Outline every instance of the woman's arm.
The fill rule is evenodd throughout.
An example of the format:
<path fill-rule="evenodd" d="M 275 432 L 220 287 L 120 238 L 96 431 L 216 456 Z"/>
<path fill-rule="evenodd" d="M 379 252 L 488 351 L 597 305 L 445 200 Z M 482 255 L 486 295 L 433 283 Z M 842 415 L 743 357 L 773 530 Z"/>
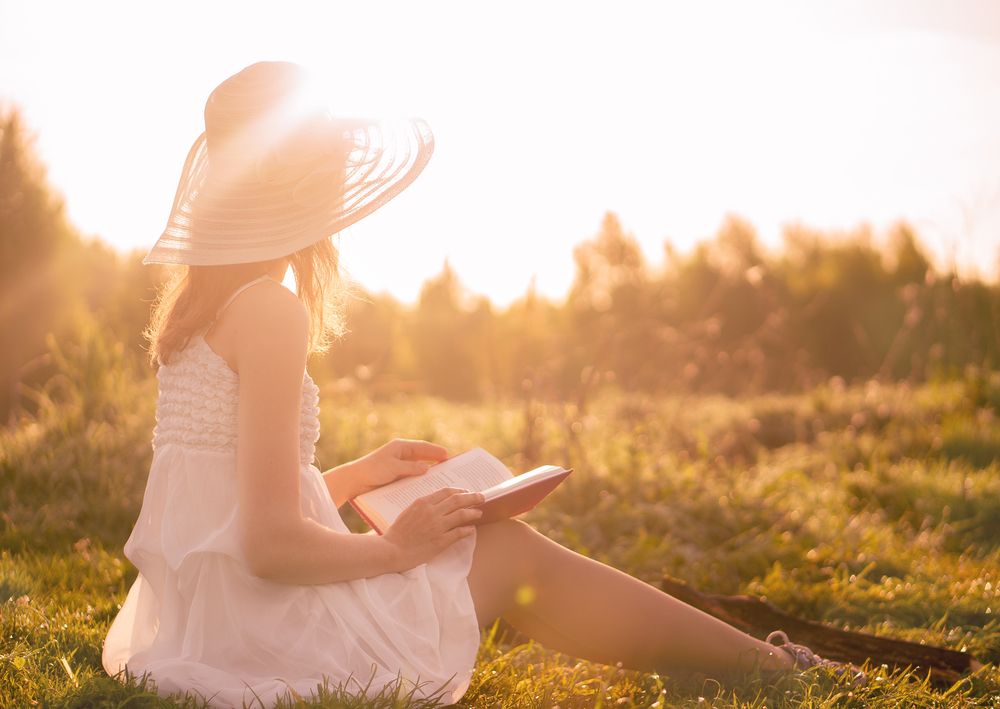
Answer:
<path fill-rule="evenodd" d="M 261 577 L 295 583 L 325 583 L 406 570 L 429 560 L 459 539 L 473 533 L 469 525 L 480 513 L 467 507 L 482 502 L 482 495 L 451 489 L 442 490 L 415 502 L 382 537 L 339 533 L 301 515 L 299 479 L 299 436 L 302 387 L 306 359 L 309 323 L 305 308 L 289 290 L 268 282 L 245 292 L 230 306 L 215 338 L 228 340 L 228 361 L 240 379 L 237 431 L 237 467 L 241 530 L 244 548 L 252 573 Z"/>

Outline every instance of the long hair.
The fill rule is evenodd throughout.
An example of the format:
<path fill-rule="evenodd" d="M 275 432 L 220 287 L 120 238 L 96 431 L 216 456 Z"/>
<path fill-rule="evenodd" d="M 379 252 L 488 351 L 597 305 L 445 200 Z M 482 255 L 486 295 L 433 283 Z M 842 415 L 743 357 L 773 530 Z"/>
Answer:
<path fill-rule="evenodd" d="M 186 347 L 192 337 L 208 328 L 229 296 L 242 285 L 263 275 L 274 261 L 247 264 L 181 267 L 161 290 L 154 306 L 150 325 L 144 333 L 150 343 L 149 358 L 153 365 L 168 363 L 172 356 Z M 295 277 L 297 294 L 306 307 L 310 318 L 309 353 L 320 353 L 328 348 L 330 340 L 344 333 L 344 311 L 348 293 L 339 269 L 339 254 L 329 237 L 288 256 Z"/>

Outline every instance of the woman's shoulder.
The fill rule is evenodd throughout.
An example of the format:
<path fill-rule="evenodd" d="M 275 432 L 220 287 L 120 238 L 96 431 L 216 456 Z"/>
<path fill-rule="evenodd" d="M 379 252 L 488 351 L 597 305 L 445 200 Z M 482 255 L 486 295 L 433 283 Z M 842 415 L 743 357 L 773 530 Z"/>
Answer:
<path fill-rule="evenodd" d="M 258 282 L 253 282 L 234 299 L 231 306 L 246 308 L 264 308 L 269 312 L 274 311 L 278 314 L 290 315 L 298 311 L 304 316 L 307 312 L 305 306 L 295 293 L 281 283 L 271 278 L 264 278 Z"/>
<path fill-rule="evenodd" d="M 206 338 L 210 346 L 238 373 L 248 362 L 262 358 L 272 366 L 285 361 L 297 364 L 306 357 L 310 327 L 308 311 L 296 295 L 278 282 L 268 279 L 245 289 L 229 304 L 212 333 Z"/>
<path fill-rule="evenodd" d="M 308 338 L 309 328 L 309 315 L 305 306 L 295 293 L 276 281 L 268 279 L 247 289 L 236 298 L 230 307 L 235 325 L 243 332 L 276 335 L 299 335 Z"/>

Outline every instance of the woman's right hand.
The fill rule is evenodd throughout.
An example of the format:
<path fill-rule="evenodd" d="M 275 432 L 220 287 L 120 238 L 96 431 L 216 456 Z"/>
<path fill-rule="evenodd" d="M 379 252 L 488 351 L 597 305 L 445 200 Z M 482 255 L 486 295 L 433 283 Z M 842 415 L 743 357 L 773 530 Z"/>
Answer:
<path fill-rule="evenodd" d="M 426 563 L 457 541 L 474 533 L 472 523 L 482 515 L 481 511 L 471 507 L 482 503 L 486 498 L 480 493 L 454 488 L 443 488 L 415 501 L 403 511 L 382 537 L 397 548 L 407 569 Z"/>

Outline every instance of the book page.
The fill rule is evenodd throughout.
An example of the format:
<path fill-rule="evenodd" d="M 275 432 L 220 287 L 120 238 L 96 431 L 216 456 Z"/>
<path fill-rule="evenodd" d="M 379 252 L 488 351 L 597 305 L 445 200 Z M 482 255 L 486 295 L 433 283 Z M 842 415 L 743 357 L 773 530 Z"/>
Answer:
<path fill-rule="evenodd" d="M 549 465 L 540 467 L 516 477 L 511 478 L 493 487 L 492 489 L 485 491 L 486 499 L 491 499 L 499 495 L 535 484 L 538 480 L 539 481 L 566 471 L 562 467 Z"/>
<path fill-rule="evenodd" d="M 450 460 L 434 466 L 424 475 L 399 480 L 360 496 L 366 503 L 378 509 L 387 519 L 394 518 L 417 499 L 445 487 L 465 488 L 475 492 L 485 490 L 510 478 L 510 474 L 501 463 L 481 449 L 473 449 Z"/>

